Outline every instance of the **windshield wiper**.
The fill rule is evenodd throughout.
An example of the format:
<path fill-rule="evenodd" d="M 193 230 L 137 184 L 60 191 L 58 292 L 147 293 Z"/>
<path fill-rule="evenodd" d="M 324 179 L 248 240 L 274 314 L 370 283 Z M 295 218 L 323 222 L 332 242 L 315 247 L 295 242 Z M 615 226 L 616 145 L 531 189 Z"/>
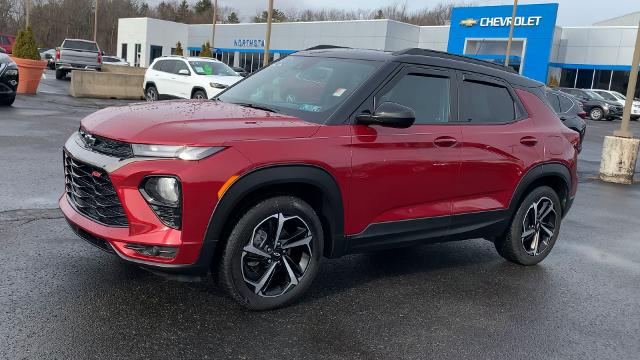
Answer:
<path fill-rule="evenodd" d="M 270 112 L 277 113 L 277 110 L 274 109 L 269 107 L 257 104 L 251 103 L 233 103 L 233 104 L 245 107 L 247 107 L 255 109 L 262 110 Z"/>

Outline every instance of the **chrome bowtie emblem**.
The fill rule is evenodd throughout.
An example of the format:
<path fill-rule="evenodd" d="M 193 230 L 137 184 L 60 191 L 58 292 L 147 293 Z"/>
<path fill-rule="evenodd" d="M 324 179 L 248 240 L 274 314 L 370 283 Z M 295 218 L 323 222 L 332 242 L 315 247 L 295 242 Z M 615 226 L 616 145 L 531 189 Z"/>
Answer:
<path fill-rule="evenodd" d="M 93 136 L 87 133 L 81 133 L 82 138 L 86 145 L 91 146 L 92 146 L 95 144 L 96 138 Z"/>

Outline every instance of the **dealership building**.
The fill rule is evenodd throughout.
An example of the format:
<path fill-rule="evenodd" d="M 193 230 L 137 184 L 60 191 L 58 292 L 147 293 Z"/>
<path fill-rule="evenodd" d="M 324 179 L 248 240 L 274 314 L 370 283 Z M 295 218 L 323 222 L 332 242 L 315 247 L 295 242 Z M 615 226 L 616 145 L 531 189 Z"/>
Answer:
<path fill-rule="evenodd" d="M 511 55 L 509 61 L 521 74 L 548 84 L 570 87 L 608 89 L 625 93 L 630 71 L 640 12 L 601 21 L 590 26 L 564 27 L 556 25 L 558 3 L 518 5 L 515 22 Z M 392 51 L 413 47 L 446 51 L 495 62 L 503 63 L 511 20 L 512 6 L 454 7 L 449 26 L 418 26 L 390 20 L 373 20 L 273 23 L 269 58 L 276 59 L 300 50 L 319 45 L 331 45 Z M 203 43 L 212 41 L 212 24 L 192 25 L 149 18 L 121 18 L 118 27 L 118 55 L 134 65 L 146 67 L 158 56 L 171 54 L 180 41 L 186 54 L 198 55 Z M 264 54 L 266 25 L 254 23 L 217 24 L 215 31 L 215 56 L 230 65 L 242 67 L 253 72 L 261 66 Z M 640 96 L 640 83 L 636 90 L 636 96 Z"/>

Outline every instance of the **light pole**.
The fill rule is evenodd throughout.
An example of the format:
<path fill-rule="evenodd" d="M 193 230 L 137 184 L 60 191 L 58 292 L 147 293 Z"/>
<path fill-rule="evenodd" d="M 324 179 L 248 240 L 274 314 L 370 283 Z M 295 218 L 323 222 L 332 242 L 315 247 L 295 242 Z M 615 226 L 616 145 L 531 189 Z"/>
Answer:
<path fill-rule="evenodd" d="M 268 13 L 267 22 L 267 26 L 265 44 L 264 51 L 263 66 L 267 66 L 269 62 L 269 54 L 270 42 L 271 32 L 272 20 L 273 4 L 273 0 L 269 0 Z"/>
<path fill-rule="evenodd" d="M 214 53 L 215 53 L 215 34 L 217 18 L 217 4 L 218 0 L 214 0 L 213 11 L 213 20 L 212 18 L 213 26 L 212 37 L 211 48 Z"/>
<path fill-rule="evenodd" d="M 97 42 L 97 35 L 98 27 L 97 29 L 98 15 L 98 4 L 99 0 L 96 0 L 95 6 L 94 17 L 94 42 Z"/>
<path fill-rule="evenodd" d="M 620 129 L 615 131 L 613 136 L 606 136 L 604 141 L 602 157 L 599 174 L 600 179 L 604 181 L 627 184 L 632 184 L 640 145 L 640 140 L 633 137 L 633 133 L 629 130 L 630 114 L 635 92 L 640 62 L 640 21 L 639 23 L 636 38 L 635 47 L 627 89 L 624 109 Z"/>
<path fill-rule="evenodd" d="M 514 4 L 513 7 L 511 20 L 509 33 L 507 43 L 505 58 L 505 66 L 509 66 L 510 57 L 512 41 L 515 22 L 517 3 L 518 0 L 514 0 Z"/>

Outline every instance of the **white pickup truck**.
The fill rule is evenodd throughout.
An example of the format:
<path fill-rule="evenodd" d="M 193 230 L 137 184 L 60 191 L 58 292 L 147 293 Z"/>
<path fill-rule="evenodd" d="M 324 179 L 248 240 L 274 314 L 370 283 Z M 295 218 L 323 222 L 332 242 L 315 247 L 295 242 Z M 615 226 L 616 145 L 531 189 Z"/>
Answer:
<path fill-rule="evenodd" d="M 96 42 L 87 40 L 77 39 L 65 39 L 60 47 L 56 49 L 55 70 L 56 68 L 56 79 L 63 79 L 72 70 L 85 70 L 100 71 L 102 66 L 102 52 L 99 48 Z"/>

